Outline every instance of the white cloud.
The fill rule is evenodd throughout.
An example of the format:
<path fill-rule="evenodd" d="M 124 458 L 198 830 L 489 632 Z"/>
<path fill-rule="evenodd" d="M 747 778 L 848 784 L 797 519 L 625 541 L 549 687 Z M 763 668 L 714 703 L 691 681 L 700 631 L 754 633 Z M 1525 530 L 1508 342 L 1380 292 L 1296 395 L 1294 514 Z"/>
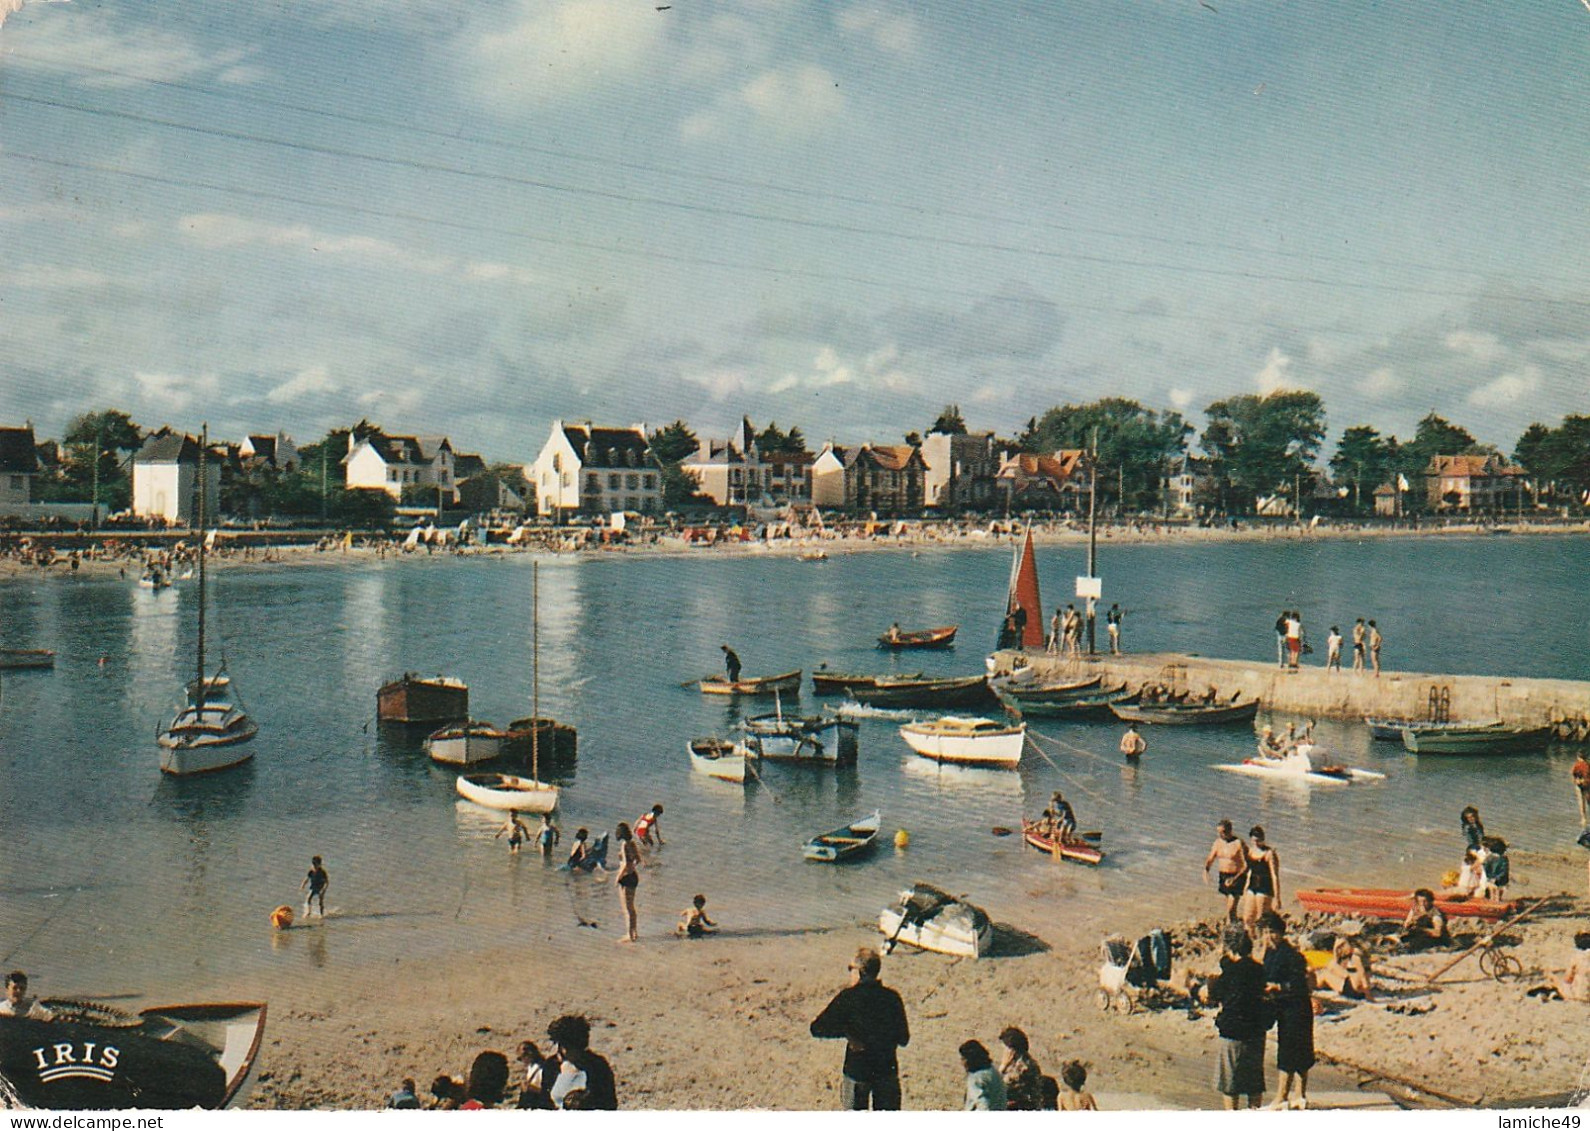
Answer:
<path fill-rule="evenodd" d="M 1540 389 L 1542 383 L 1540 371 L 1535 366 L 1526 366 L 1521 372 L 1504 374 L 1470 392 L 1466 399 L 1468 404 L 1481 408 L 1494 409 L 1512 409 L 1520 406 L 1516 403 Z"/>
<path fill-rule="evenodd" d="M 808 132 L 843 109 L 844 100 L 834 76 L 823 68 L 812 63 L 766 71 L 754 78 L 741 89 L 739 99 L 763 121 L 793 132 Z"/>
<path fill-rule="evenodd" d="M 1182 387 L 1173 387 L 1167 390 L 1167 397 L 1172 406 L 1179 411 L 1185 412 L 1193 403 L 1196 396 L 1196 391 Z"/>
<path fill-rule="evenodd" d="M 34 20 L 29 26 L 25 54 L 7 55 L 6 66 L 24 70 L 38 65 L 34 63 L 80 65 L 86 71 L 75 80 L 86 87 L 121 88 L 139 85 L 140 78 L 123 78 L 121 74 L 166 80 L 220 79 L 233 83 L 257 81 L 268 73 L 250 60 L 256 52 L 254 47 L 233 47 L 211 52 L 186 35 L 145 25 L 119 28 L 97 4 L 94 9 L 63 9 L 58 17 Z M 2 6 L 16 0 L 0 0 Z"/>
<path fill-rule="evenodd" d="M 1454 331 L 1446 336 L 1445 345 L 1454 352 L 1462 354 L 1481 362 L 1496 362 L 1508 353 L 1496 334 L 1487 332 L 1463 331 Z"/>
<path fill-rule="evenodd" d="M 594 89 L 625 85 L 653 71 L 672 23 L 651 4 L 639 4 L 626 0 L 520 0 L 509 26 L 475 32 L 465 45 L 466 62 L 483 94 L 493 101 L 538 105 L 574 99 Z"/>
<path fill-rule="evenodd" d="M 324 366 L 316 366 L 304 370 L 269 391 L 266 395 L 266 400 L 270 403 L 278 405 L 289 404 L 311 395 L 336 392 L 338 387 Z"/>
<path fill-rule="evenodd" d="M 338 235 L 320 232 L 305 225 L 272 225 L 234 214 L 200 213 L 180 217 L 178 229 L 189 239 L 207 250 L 223 250 L 262 247 L 307 251 L 315 255 L 334 256 L 400 268 L 418 274 L 453 277 L 478 282 L 504 282 L 527 285 L 536 281 L 532 271 L 493 261 L 461 261 L 452 257 L 419 253 L 380 238 L 358 235 Z"/>
<path fill-rule="evenodd" d="M 218 389 L 219 383 L 213 374 L 194 377 L 168 373 L 135 372 L 134 381 L 146 404 L 174 414 L 184 413 L 211 399 Z"/>
<path fill-rule="evenodd" d="M 898 55 L 909 55 L 916 51 L 919 41 L 918 27 L 913 17 L 906 13 L 887 12 L 880 8 L 867 8 L 857 6 L 842 12 L 837 19 L 838 26 L 845 32 L 867 36 L 879 50 Z"/>
<path fill-rule="evenodd" d="M 1371 400 L 1382 400 L 1396 394 L 1403 388 L 1404 383 L 1393 368 L 1389 366 L 1383 366 L 1375 369 L 1354 384 L 1354 389 L 1363 396 Z"/>
<path fill-rule="evenodd" d="M 109 277 L 100 272 L 84 268 L 74 268 L 51 265 L 28 264 L 0 272 L 0 285 L 27 290 L 67 290 L 93 288 L 106 285 L 111 281 Z"/>
<path fill-rule="evenodd" d="M 1300 383 L 1292 371 L 1293 365 L 1292 358 L 1287 355 L 1278 347 L 1272 347 L 1264 365 L 1254 378 L 1257 390 L 1264 395 L 1283 390 L 1300 388 Z"/>

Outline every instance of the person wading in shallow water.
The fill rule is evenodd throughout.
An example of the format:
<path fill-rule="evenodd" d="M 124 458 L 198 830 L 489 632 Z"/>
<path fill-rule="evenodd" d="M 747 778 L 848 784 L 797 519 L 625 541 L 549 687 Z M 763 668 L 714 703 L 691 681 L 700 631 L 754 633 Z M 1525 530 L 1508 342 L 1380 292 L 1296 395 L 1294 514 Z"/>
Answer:
<path fill-rule="evenodd" d="M 1244 891 L 1247 868 L 1247 852 L 1245 842 L 1236 835 L 1230 819 L 1222 819 L 1217 826 L 1217 837 L 1206 859 L 1203 869 L 1206 884 L 1211 866 L 1217 867 L 1217 889 L 1226 899 L 1226 915 L 1228 920 L 1236 921 L 1239 901 Z"/>

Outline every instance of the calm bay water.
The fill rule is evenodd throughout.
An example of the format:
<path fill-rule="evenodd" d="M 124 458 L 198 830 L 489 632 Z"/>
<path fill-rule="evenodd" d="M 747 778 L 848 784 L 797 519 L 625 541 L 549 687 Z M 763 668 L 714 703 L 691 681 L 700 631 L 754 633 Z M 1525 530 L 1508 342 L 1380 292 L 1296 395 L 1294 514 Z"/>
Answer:
<path fill-rule="evenodd" d="M 618 933 L 611 886 L 575 882 L 492 839 L 502 819 L 455 799 L 452 775 L 426 760 L 419 739 L 374 725 L 374 689 L 401 670 L 446 671 L 470 682 L 473 714 L 499 723 L 530 712 L 530 558 L 516 556 L 221 572 L 219 625 L 231 671 L 261 729 L 249 767 L 197 780 L 162 779 L 153 741 L 191 667 L 194 585 L 156 594 L 119 582 L 16 582 L 0 587 L 0 643 L 57 649 L 55 672 L 8 674 L 0 686 L 0 790 L 5 812 L 0 867 L 0 965 L 38 972 L 44 993 L 267 994 L 275 980 L 329 975 L 398 954 L 435 956 L 516 941 L 560 949 Z M 945 771 L 908 753 L 891 720 L 864 722 L 859 766 L 845 772 L 770 766 L 765 785 L 742 788 L 692 775 L 683 746 L 692 735 L 733 732 L 736 707 L 679 685 L 718 668 L 720 642 L 736 647 L 749 675 L 810 668 L 978 673 L 1003 606 L 1010 547 L 843 554 L 819 565 L 782 557 L 547 559 L 541 571 L 541 710 L 580 728 L 578 771 L 565 789 L 561 824 L 607 830 L 662 800 L 667 844 L 641 885 L 642 933 L 663 934 L 696 890 L 732 931 L 852 928 L 918 878 L 972 895 L 996 916 L 1059 943 L 1066 938 L 1059 903 L 1095 909 L 1194 882 L 1216 818 L 1264 824 L 1283 854 L 1285 880 L 1361 882 L 1385 866 L 1434 876 L 1455 862 L 1457 808 L 1471 801 L 1516 848 L 1562 851 L 1577 830 L 1564 751 L 1501 759 L 1413 759 L 1354 725 L 1322 723 L 1317 734 L 1345 761 L 1389 773 L 1381 786 L 1307 790 L 1212 771 L 1251 752 L 1246 729 L 1148 733 L 1151 751 L 1136 771 L 1115 756 L 1119 725 L 1038 722 L 1043 757 L 1029 752 L 1019 772 Z M 1327 626 L 1376 617 L 1390 668 L 1590 679 L 1581 539 L 1498 538 L 1100 547 L 1106 599 L 1123 603 L 1128 647 L 1269 659 L 1278 609 L 1298 606 L 1320 651 Z M 1060 866 L 989 829 L 1039 810 L 1056 787 L 1072 797 L 1084 826 L 1104 829 L 1110 857 L 1100 870 Z M 912 845 L 846 868 L 803 864 L 800 842 L 878 806 Z M 326 856 L 335 918 L 324 930 L 271 932 L 268 909 L 293 903 L 311 852 Z M 870 645 L 896 619 L 907 627 L 960 623 L 958 650 L 892 659 Z M 1065 602 L 1085 559 L 1081 547 L 1045 547 L 1038 554 L 1046 603 Z"/>

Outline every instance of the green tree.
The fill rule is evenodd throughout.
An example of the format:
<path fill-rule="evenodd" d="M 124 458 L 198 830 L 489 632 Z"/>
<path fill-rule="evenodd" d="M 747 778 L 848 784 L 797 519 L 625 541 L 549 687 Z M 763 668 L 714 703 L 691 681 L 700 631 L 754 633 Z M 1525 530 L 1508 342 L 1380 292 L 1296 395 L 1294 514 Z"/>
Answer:
<path fill-rule="evenodd" d="M 1366 483 L 1371 491 L 1386 479 L 1387 467 L 1387 444 L 1375 428 L 1364 425 L 1350 427 L 1344 432 L 1329 465 L 1337 481 L 1350 481 L 1353 488 L 1353 505 L 1355 510 L 1362 510 L 1363 487 Z"/>
<path fill-rule="evenodd" d="M 903 441 L 906 446 L 913 447 L 919 447 L 922 442 L 922 437 L 920 433 L 911 430 L 904 435 Z"/>
<path fill-rule="evenodd" d="M 802 454 L 806 452 L 806 442 L 798 426 L 793 427 L 787 432 L 780 430 L 776 422 L 770 422 L 766 428 L 756 436 L 757 448 L 762 455 L 789 454 Z"/>
<path fill-rule="evenodd" d="M 1325 435 L 1326 417 L 1322 400 L 1313 392 L 1281 390 L 1263 396 L 1247 394 L 1214 402 L 1205 411 L 1210 423 L 1200 440 L 1205 452 L 1215 459 L 1231 486 L 1228 505 L 1237 500 L 1248 506 L 1261 495 L 1290 491 L 1303 480 L 1313 481 L 1312 465 Z"/>
<path fill-rule="evenodd" d="M 663 465 L 676 464 L 698 450 L 698 441 L 696 435 L 683 420 L 676 421 L 652 433 L 650 440 L 652 451 Z"/>
<path fill-rule="evenodd" d="M 68 424 L 62 440 L 62 479 L 41 492 L 40 497 L 51 501 L 94 501 L 96 462 L 98 470 L 98 500 L 106 511 L 122 510 L 131 503 L 131 456 L 142 444 L 144 431 L 124 412 L 112 408 L 75 416 Z"/>
<path fill-rule="evenodd" d="M 955 404 L 950 404 L 945 406 L 928 431 L 944 434 L 968 434 L 968 429 L 959 406 Z"/>
<path fill-rule="evenodd" d="M 1047 453 L 1063 449 L 1090 449 L 1097 445 L 1100 497 L 1103 505 L 1114 505 L 1121 511 L 1155 510 L 1166 463 L 1184 452 L 1191 429 L 1177 412 L 1156 413 L 1133 400 L 1110 397 L 1083 405 L 1063 405 L 1052 408 L 1030 422 L 1021 442 L 1026 451 Z"/>

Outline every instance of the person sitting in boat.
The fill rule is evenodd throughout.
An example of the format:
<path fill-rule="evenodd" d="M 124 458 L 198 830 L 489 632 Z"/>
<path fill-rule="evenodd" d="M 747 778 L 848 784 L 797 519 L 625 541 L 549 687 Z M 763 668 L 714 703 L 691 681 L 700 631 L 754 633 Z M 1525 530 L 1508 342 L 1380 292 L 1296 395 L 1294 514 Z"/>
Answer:
<path fill-rule="evenodd" d="M 1050 810 L 1053 816 L 1053 830 L 1062 843 L 1070 843 L 1075 839 L 1076 819 L 1071 805 L 1064 798 L 1060 790 L 1052 793 Z"/>
<path fill-rule="evenodd" d="M 6 974 L 4 999 L 0 999 L 0 1015 L 46 1021 L 54 1020 L 54 1013 L 27 992 L 29 983 L 27 975 L 19 969 Z"/>
<path fill-rule="evenodd" d="M 698 893 L 693 897 L 692 904 L 681 913 L 679 922 L 676 928 L 676 933 L 692 938 L 698 938 L 717 931 L 717 926 L 705 913 L 706 896 Z"/>
<path fill-rule="evenodd" d="M 888 639 L 892 642 L 899 642 L 902 632 L 899 623 L 895 622 L 889 628 L 887 634 Z"/>
<path fill-rule="evenodd" d="M 1445 915 L 1435 904 L 1435 896 L 1430 889 L 1422 888 L 1414 891 L 1414 902 L 1404 921 L 1400 939 L 1406 951 L 1415 952 L 1451 945 L 1451 940 Z"/>
<path fill-rule="evenodd" d="M 1267 759 L 1281 760 L 1287 752 L 1285 745 L 1277 739 L 1272 726 L 1266 725 L 1262 728 L 1260 744 L 1260 758 Z"/>
<path fill-rule="evenodd" d="M 1373 1000 L 1372 969 L 1370 955 L 1363 946 L 1350 938 L 1341 936 L 1333 943 L 1330 962 L 1315 974 L 1317 984 L 1330 989 L 1344 997 L 1355 1000 Z"/>

